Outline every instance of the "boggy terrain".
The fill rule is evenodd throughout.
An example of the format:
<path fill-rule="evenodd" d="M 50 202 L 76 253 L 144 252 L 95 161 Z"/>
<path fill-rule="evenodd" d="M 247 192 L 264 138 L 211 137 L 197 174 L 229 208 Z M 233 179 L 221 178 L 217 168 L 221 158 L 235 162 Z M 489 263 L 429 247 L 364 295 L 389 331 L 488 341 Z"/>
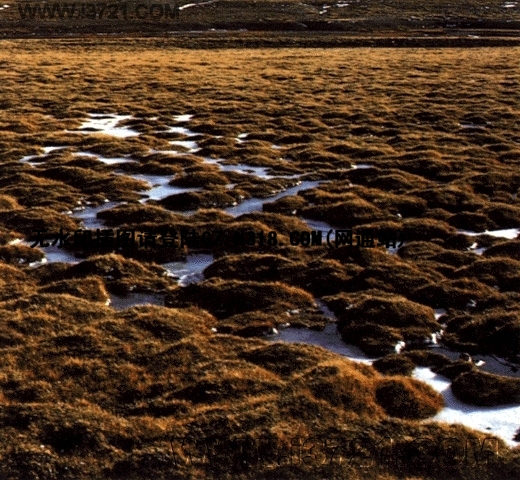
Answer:
<path fill-rule="evenodd" d="M 519 403 L 518 379 L 484 372 L 471 362 L 455 361 L 427 349 L 433 336 L 458 352 L 495 355 L 515 369 L 520 353 L 519 283 L 520 146 L 518 49 L 440 50 L 367 49 L 181 50 L 165 39 L 3 41 L 0 56 L 0 244 L 1 271 L 0 476 L 11 479 L 172 478 L 519 478 L 520 452 L 498 439 L 491 461 L 470 450 L 456 458 L 443 447 L 446 437 L 467 446 L 467 438 L 483 440 L 487 435 L 464 427 L 424 421 L 443 408 L 443 396 L 409 375 L 415 366 L 428 366 L 453 381 L 453 393 L 464 402 L 485 406 Z M 263 336 L 284 324 L 319 329 L 329 322 L 321 301 L 335 314 L 343 340 L 380 359 L 373 366 L 356 363 L 316 346 L 267 341 Z M 74 243 L 52 258 L 52 247 L 30 248 L 35 231 L 71 233 L 83 225 L 88 229 L 134 229 L 143 244 L 134 248 Z M 291 245 L 291 232 L 353 228 L 353 247 Z M 214 255 L 202 278 L 178 281 L 167 265 L 198 252 Z M 190 230 L 192 242 L 175 248 L 144 244 L 144 234 L 182 228 Z M 256 242 L 194 243 L 194 233 L 223 231 L 233 237 L 240 228 L 254 230 Z M 356 235 L 390 235 L 405 241 L 401 248 L 356 247 Z M 109 303 L 117 297 L 136 298 L 149 293 L 162 297 L 164 304 L 115 309 Z M 237 440 L 267 436 L 276 440 L 276 449 L 237 448 Z M 294 442 L 294 438 L 329 439 L 320 454 Z M 413 439 L 429 438 L 428 448 Z M 342 447 L 330 451 L 333 439 Z M 371 457 L 369 468 L 359 457 Z"/>

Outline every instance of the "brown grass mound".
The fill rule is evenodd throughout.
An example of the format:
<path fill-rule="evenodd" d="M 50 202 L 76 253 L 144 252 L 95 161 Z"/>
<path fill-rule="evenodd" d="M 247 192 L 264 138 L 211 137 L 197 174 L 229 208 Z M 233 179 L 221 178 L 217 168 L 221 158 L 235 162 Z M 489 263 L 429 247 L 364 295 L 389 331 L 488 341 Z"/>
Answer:
<path fill-rule="evenodd" d="M 277 281 L 283 279 L 283 270 L 295 265 L 294 262 L 278 255 L 266 254 L 262 255 L 256 254 L 244 254 L 233 256 L 227 256 L 217 260 L 204 270 L 204 275 L 206 278 L 219 277 L 226 279 L 248 280 L 253 278 L 257 281 Z"/>
<path fill-rule="evenodd" d="M 167 286 L 172 284 L 173 280 L 166 276 L 165 270 L 157 265 L 151 264 L 144 265 L 136 260 L 128 259 L 116 254 L 109 254 L 93 256 L 84 261 L 70 267 L 62 273 L 62 279 L 78 278 L 82 278 L 94 275 L 102 278 L 110 292 L 121 294 L 125 294 L 131 291 L 159 291 L 164 290 Z"/>
<path fill-rule="evenodd" d="M 150 334 L 155 338 L 168 343 L 177 342 L 191 335 L 210 335 L 210 328 L 216 325 L 215 319 L 205 311 L 194 309 L 185 309 L 181 310 L 149 305 L 143 305 L 124 310 L 116 315 L 134 326 Z"/>
<path fill-rule="evenodd" d="M 320 258 L 312 262 L 305 264 L 304 263 L 294 264 L 284 271 L 282 279 L 288 283 L 293 284 L 310 292 L 319 297 L 326 295 L 333 295 L 340 292 L 357 290 L 356 277 L 363 269 L 355 264 L 342 265 L 338 260 Z"/>
<path fill-rule="evenodd" d="M 237 204 L 237 199 L 227 190 L 222 191 L 198 192 L 187 192 L 171 195 L 164 198 L 159 201 L 159 204 L 168 209 L 176 211 L 194 210 L 200 208 L 222 208 L 231 206 Z"/>
<path fill-rule="evenodd" d="M 413 240 L 424 241 L 430 241 L 433 239 L 446 239 L 455 234 L 456 233 L 455 229 L 443 221 L 439 221 L 428 218 L 423 218 L 419 219 L 404 219 L 402 223 L 402 238 L 408 242 Z"/>
<path fill-rule="evenodd" d="M 29 209 L 10 211 L 0 211 L 0 223 L 6 227 L 19 232 L 35 240 L 37 231 L 47 231 L 50 237 L 60 232 L 60 227 L 65 232 L 74 232 L 78 227 L 79 222 L 70 216 L 58 213 L 52 209 L 39 207 Z"/>
<path fill-rule="evenodd" d="M 431 242 L 427 241 L 409 241 L 399 249 L 398 256 L 405 259 L 428 259 L 435 254 L 444 252 L 444 248 L 441 246 Z"/>
<path fill-rule="evenodd" d="M 336 249 L 331 250 L 325 254 L 325 258 L 328 258 L 337 260 L 344 264 L 353 263 L 362 267 L 366 267 L 371 265 L 378 264 L 397 263 L 395 259 L 389 256 L 385 250 L 381 248 L 360 248 L 348 246 L 343 246 Z"/>
<path fill-rule="evenodd" d="M 472 299 L 478 303 L 500 298 L 500 294 L 492 288 L 478 281 L 464 278 L 459 280 L 451 280 L 440 283 L 431 283 L 412 290 L 409 296 L 410 299 L 435 308 L 455 308 L 464 309 Z"/>
<path fill-rule="evenodd" d="M 349 410 L 355 412 L 359 415 L 381 415 L 380 410 L 374 400 L 373 384 L 367 374 L 358 369 L 353 365 L 348 368 L 338 361 L 328 365 L 319 365 L 311 369 L 299 379 L 305 385 L 310 389 L 314 397 L 320 400 L 323 400 L 333 406 Z"/>
<path fill-rule="evenodd" d="M 327 221 L 329 224 L 344 228 L 349 228 L 371 222 L 391 219 L 391 215 L 381 210 L 371 203 L 359 198 L 354 198 L 350 201 L 342 202 L 330 205 L 326 205 L 303 207 L 300 214 L 304 217 Z"/>
<path fill-rule="evenodd" d="M 361 324 L 345 326 L 337 329 L 340 330 L 343 341 L 348 344 L 353 344 L 360 347 L 367 355 L 375 357 L 383 356 L 395 352 L 395 347 L 398 341 L 403 341 L 403 336 L 399 333 L 398 329 L 380 325 L 376 323 L 365 323 Z"/>
<path fill-rule="evenodd" d="M 429 386 L 414 379 L 408 378 L 397 378 L 393 379 L 386 379 L 379 381 L 376 390 L 376 399 L 389 415 L 402 418 L 417 419 L 427 418 L 436 414 L 444 407 L 444 402 L 443 397 Z"/>
<path fill-rule="evenodd" d="M 68 279 L 52 283 L 49 285 L 40 289 L 40 293 L 52 293 L 67 294 L 91 301 L 106 303 L 109 298 L 103 282 L 99 277 L 90 276 L 79 279 Z"/>
<path fill-rule="evenodd" d="M 374 368 L 383 374 L 388 375 L 402 375 L 409 376 L 413 371 L 415 367 L 415 363 L 408 357 L 403 355 L 391 354 L 377 360 L 372 364 Z"/>
<path fill-rule="evenodd" d="M 59 180 L 74 188 L 89 194 L 105 194 L 109 193 L 111 199 L 116 199 L 122 201 L 134 201 L 140 198 L 138 191 L 146 190 L 149 186 L 147 182 L 120 175 L 111 175 L 94 172 L 90 169 L 85 169 L 77 167 L 54 167 L 41 171 L 41 175 L 55 180 Z"/>
<path fill-rule="evenodd" d="M 454 394 L 457 398 L 465 403 L 482 406 L 494 406 L 512 404 L 520 404 L 520 379 L 500 376 L 478 371 L 471 371 L 460 375 L 452 382 L 451 387 Z"/>
<path fill-rule="evenodd" d="M 370 322 L 397 328 L 419 327 L 423 327 L 435 329 L 439 327 L 438 323 L 435 321 L 432 309 L 423 305 L 416 303 L 399 296 L 393 296 L 391 297 L 378 297 L 366 298 L 356 303 L 348 309 L 342 312 L 338 312 L 338 316 L 339 320 L 338 327 L 366 322 Z"/>
<path fill-rule="evenodd" d="M 26 319 L 32 316 L 31 321 L 26 321 L 25 325 L 20 325 L 23 329 L 23 333 L 27 335 L 39 335 L 43 334 L 48 335 L 50 331 L 44 332 L 50 324 L 58 329 L 63 328 L 65 324 L 69 324 L 83 323 L 87 324 L 111 313 L 112 310 L 96 302 L 96 303 L 66 294 L 56 294 L 42 293 L 40 294 L 28 295 L 24 297 L 7 301 L 2 304 L 2 309 L 13 311 L 22 310 Z"/>
<path fill-rule="evenodd" d="M 470 278 L 475 278 L 481 282 L 491 286 L 498 286 L 501 291 L 517 291 L 520 287 L 520 261 L 515 260 L 505 257 L 497 257 L 493 258 L 478 260 L 470 265 L 459 269 L 454 273 L 457 278 L 465 277 Z"/>
<path fill-rule="evenodd" d="M 218 185 L 227 185 L 229 182 L 227 178 L 224 174 L 208 171 L 209 172 L 203 171 L 199 172 L 187 171 L 187 174 L 177 176 L 169 182 L 170 185 L 182 187 L 204 187 Z"/>
<path fill-rule="evenodd" d="M 465 212 L 460 212 L 448 218 L 447 223 L 456 228 L 470 231 L 481 232 L 494 229 L 495 223 L 486 215 L 482 213 L 471 212 L 463 211 Z"/>
<path fill-rule="evenodd" d="M 97 218 L 101 219 L 109 226 L 131 225 L 138 226 L 144 223 L 159 223 L 172 224 L 178 221 L 179 217 L 174 214 L 159 207 L 151 205 L 134 204 L 128 205 L 121 205 L 111 209 L 102 211 L 97 214 Z"/>
<path fill-rule="evenodd" d="M 512 240 L 498 243 L 490 247 L 483 252 L 483 257 L 508 257 L 520 261 L 520 241 L 516 240 Z"/>
<path fill-rule="evenodd" d="M 452 361 L 444 355 L 434 352 L 426 350 L 411 350 L 403 353 L 398 356 L 401 357 L 405 357 L 411 360 L 415 365 L 420 366 L 429 367 L 433 369 L 436 368 L 441 368 L 448 365 L 451 365 Z"/>
<path fill-rule="evenodd" d="M 22 264 L 27 264 L 33 262 L 40 261 L 44 256 L 44 252 L 39 249 L 24 245 L 18 245 L 8 245 L 0 246 L 0 261 L 6 263 L 15 265 Z"/>
<path fill-rule="evenodd" d="M 494 353 L 503 357 L 513 357 L 520 354 L 520 315 L 517 311 L 505 312 L 501 309 L 486 311 L 481 314 L 468 316 L 468 315 L 448 317 L 446 332 L 455 336 L 450 342 L 465 344 L 471 344 L 477 349 L 484 352 Z"/>
<path fill-rule="evenodd" d="M 414 189 L 423 189 L 432 185 L 432 182 L 427 181 L 424 177 L 392 169 L 389 169 L 383 172 L 367 177 L 366 182 L 366 186 L 392 192 L 400 193 L 404 193 Z M 424 207 L 426 206 L 426 202 L 424 202 Z"/>
<path fill-rule="evenodd" d="M 222 333 L 240 336 L 245 338 L 258 337 L 263 337 L 271 332 L 273 328 L 277 326 L 281 319 L 279 315 L 271 314 L 258 311 L 254 311 L 250 312 L 246 312 L 232 316 L 220 321 L 217 328 L 218 333 Z"/>
<path fill-rule="evenodd" d="M 302 208 L 307 205 L 307 201 L 303 197 L 296 195 L 286 196 L 280 199 L 273 202 L 268 202 L 263 204 L 263 211 L 268 212 L 275 213 L 279 213 L 285 215 L 295 215 L 300 213 Z"/>
<path fill-rule="evenodd" d="M 224 318 L 247 311 L 272 309 L 280 312 L 292 309 L 313 307 L 314 303 L 312 296 L 303 290 L 280 283 L 227 280 L 213 278 L 197 284 L 191 284 L 183 288 L 177 288 L 169 292 L 165 299 L 166 306 L 182 308 L 194 304 L 209 311 L 218 318 Z"/>
<path fill-rule="evenodd" d="M 403 263 L 396 264 L 390 265 L 385 265 L 381 264 L 369 266 L 356 277 L 353 281 L 357 290 L 363 290 L 372 288 L 390 292 L 394 292 L 403 295 L 409 295 L 411 291 L 417 288 L 431 283 L 442 282 L 445 278 L 440 274 L 431 269 L 427 270 L 425 269 L 419 270 L 417 267 Z"/>
<path fill-rule="evenodd" d="M 19 204 L 16 198 L 13 197 L 9 195 L 5 195 L 4 194 L 0 195 L 0 210 L 16 210 L 22 208 Z"/>
<path fill-rule="evenodd" d="M 435 188 L 416 191 L 415 194 L 420 197 L 426 200 L 429 208 L 441 208 L 450 212 L 455 213 L 466 211 L 476 211 L 483 207 L 485 203 L 481 198 L 467 190 L 462 190 L 456 187 L 450 186 L 447 187 Z"/>
<path fill-rule="evenodd" d="M 470 362 L 459 360 L 450 363 L 450 364 L 441 367 L 431 368 L 436 373 L 444 376 L 451 380 L 455 379 L 459 376 L 468 372 L 476 371 L 476 367 Z"/>
<path fill-rule="evenodd" d="M 518 228 L 520 224 L 520 207 L 503 203 L 494 202 L 493 205 L 487 206 L 483 209 L 483 213 L 489 217 L 493 223 L 494 229 L 499 229 Z"/>

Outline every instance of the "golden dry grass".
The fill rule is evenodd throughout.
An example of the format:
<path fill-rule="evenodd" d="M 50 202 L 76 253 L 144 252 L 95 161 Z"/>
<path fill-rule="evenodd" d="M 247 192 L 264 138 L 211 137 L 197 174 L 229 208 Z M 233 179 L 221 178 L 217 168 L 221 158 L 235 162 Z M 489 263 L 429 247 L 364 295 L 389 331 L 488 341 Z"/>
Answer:
<path fill-rule="evenodd" d="M 0 111 L 1 338 L 0 383 L 1 464 L 6 478 L 216 478 L 319 478 L 511 478 L 519 476 L 519 453 L 500 444 L 500 464 L 449 468 L 423 453 L 423 462 L 388 464 L 367 470 L 345 461 L 328 467 L 259 465 L 247 470 L 233 454 L 218 467 L 176 465 L 170 437 L 188 435 L 199 441 L 269 433 L 284 441 L 296 435 L 344 435 L 351 432 L 369 442 L 392 436 L 404 457 L 414 455 L 409 439 L 484 436 L 461 427 L 422 423 L 411 419 L 432 416 L 442 405 L 438 395 L 405 377 L 383 377 L 370 367 L 358 365 L 318 347 L 273 343 L 247 338 L 286 320 L 286 310 L 297 310 L 293 323 L 316 324 L 324 321 L 313 305 L 315 296 L 329 295 L 328 304 L 340 314 L 351 302 L 366 320 L 348 319 L 349 339 L 369 351 L 391 350 L 399 339 L 419 339 L 438 329 L 431 307 L 452 307 L 445 319 L 452 344 L 493 351 L 505 344 L 509 355 L 517 355 L 518 259 L 514 249 L 488 237 L 466 238 L 455 230 L 476 220 L 482 228 L 518 228 L 520 146 L 518 49 L 440 50 L 244 49 L 195 51 L 176 48 L 175 40 L 160 38 L 47 41 L 2 41 Z M 155 251 L 138 258 L 100 251 L 74 266 L 55 264 L 32 269 L 16 260 L 33 261 L 33 253 L 7 243 L 42 228 L 75 230 L 77 222 L 64 212 L 88 201 L 99 205 L 106 199 L 130 202 L 103 215 L 115 227 L 127 224 L 158 228 L 181 219 L 175 203 L 140 205 L 142 182 L 112 173 L 117 168 L 71 154 L 89 151 L 108 157 L 129 155 L 139 163 L 125 167 L 127 173 L 161 173 L 178 183 L 205 187 L 193 202 L 204 207 L 221 199 L 260 196 L 283 183 L 245 178 L 204 165 L 203 156 L 325 178 L 332 182 L 277 204 L 276 212 L 255 213 L 234 219 L 213 208 L 183 218 L 182 225 L 201 230 L 212 227 L 275 230 L 286 246 L 275 250 L 242 247 L 214 252 L 224 257 L 207 271 L 211 279 L 182 289 L 153 262 L 161 257 Z M 303 226 L 291 213 L 294 208 L 343 227 L 396 228 L 411 243 L 396 257 L 381 249 L 289 247 L 288 233 Z M 126 138 L 70 133 L 95 112 L 134 115 L 127 124 L 142 134 Z M 135 291 L 168 292 L 168 307 L 141 306 L 119 312 L 102 304 L 107 294 Z M 194 114 L 189 124 L 203 150 L 186 156 L 151 153 L 172 148 L 168 141 L 185 137 L 164 133 L 180 114 Z M 495 245 L 483 259 L 465 250 L 474 240 Z M 18 162 L 25 155 L 41 155 L 45 146 L 68 146 L 38 159 L 35 166 Z M 383 307 L 402 314 L 379 321 Z M 476 298 L 479 311 L 465 311 L 467 301 Z M 376 168 L 351 170 L 352 163 L 369 163 Z M 240 133 L 250 133 L 243 144 L 234 140 Z M 435 363 L 416 354 L 415 362 Z M 390 401 L 397 390 L 401 402 Z M 224 181 L 237 189 L 223 190 Z"/>

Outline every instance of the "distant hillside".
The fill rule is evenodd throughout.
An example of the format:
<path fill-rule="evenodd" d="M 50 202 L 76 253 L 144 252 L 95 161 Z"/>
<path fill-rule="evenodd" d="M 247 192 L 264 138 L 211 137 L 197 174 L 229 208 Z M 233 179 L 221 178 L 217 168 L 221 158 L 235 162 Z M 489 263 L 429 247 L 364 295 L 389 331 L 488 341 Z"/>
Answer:
<path fill-rule="evenodd" d="M 484 0 L 453 2 L 446 0 L 436 0 L 428 2 L 391 0 L 335 0 L 331 2 L 312 0 L 302 2 L 294 0 L 264 0 L 258 1 L 226 0 L 178 1 L 138 0 L 106 2 L 88 0 L 79 2 L 69 0 L 58 2 L 44 2 L 24 0 L 5 0 L 5 4 L 0 4 L 0 35 L 5 37 L 16 36 L 46 36 L 68 34 L 103 33 L 165 33 L 179 31 L 233 30 L 280 31 L 335 31 L 358 34 L 401 33 L 415 31 L 451 32 L 458 29 L 479 29 L 509 36 L 519 35 L 520 29 L 520 2 L 501 0 Z"/>

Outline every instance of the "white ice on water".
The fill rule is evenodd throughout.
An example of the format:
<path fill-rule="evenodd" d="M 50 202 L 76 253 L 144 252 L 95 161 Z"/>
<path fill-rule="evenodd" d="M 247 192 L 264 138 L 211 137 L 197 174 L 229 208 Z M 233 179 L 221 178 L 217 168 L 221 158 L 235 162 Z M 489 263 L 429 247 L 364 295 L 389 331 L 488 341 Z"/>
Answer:
<path fill-rule="evenodd" d="M 503 229 L 480 232 L 474 232 L 460 229 L 456 232 L 465 235 L 472 236 L 487 235 L 500 238 L 511 239 L 515 239 L 520 232 L 520 228 L 511 228 L 509 229 Z"/>
<path fill-rule="evenodd" d="M 183 115 L 178 115 L 174 117 L 174 120 L 179 123 L 184 122 L 188 122 L 194 116 L 191 114 L 181 114 Z M 178 8 L 181 9 L 182 7 Z"/>
<path fill-rule="evenodd" d="M 443 395 L 445 403 L 445 407 L 436 415 L 427 421 L 439 421 L 449 423 L 459 423 L 471 428 L 498 436 L 511 446 L 519 445 L 520 443 L 513 440 L 516 432 L 520 425 L 520 405 L 516 405 L 496 407 L 481 407 L 469 405 L 462 402 L 455 397 L 451 389 L 449 380 L 442 376 L 434 373 L 429 368 L 423 367 L 417 367 L 413 373 L 413 377 L 418 379 L 428 384 L 437 391 Z"/>
<path fill-rule="evenodd" d="M 89 119 L 82 124 L 77 131 L 67 131 L 67 133 L 85 133 L 83 134 L 100 133 L 105 134 L 120 138 L 124 138 L 139 135 L 139 132 L 136 131 L 127 127 L 119 127 L 117 126 L 120 122 L 134 118 L 132 115 L 100 114 L 102 113 L 90 113 L 88 115 Z"/>

